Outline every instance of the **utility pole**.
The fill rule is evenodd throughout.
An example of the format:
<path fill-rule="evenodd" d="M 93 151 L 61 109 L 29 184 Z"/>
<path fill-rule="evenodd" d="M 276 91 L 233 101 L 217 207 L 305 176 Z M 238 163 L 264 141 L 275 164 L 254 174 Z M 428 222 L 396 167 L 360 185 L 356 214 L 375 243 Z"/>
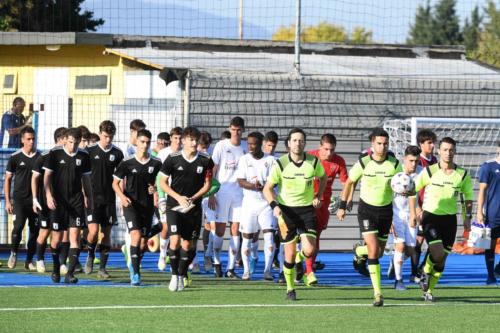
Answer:
<path fill-rule="evenodd" d="M 294 66 L 296 74 L 300 76 L 300 47 L 301 43 L 300 39 L 301 35 L 301 0 L 296 0 L 296 21 L 295 26 L 296 24 L 295 35 L 295 47 L 294 51 L 295 55 Z"/>
<path fill-rule="evenodd" d="M 239 39 L 242 40 L 243 40 L 243 22 L 244 8 L 243 10 L 244 4 L 244 0 L 239 0 Z"/>

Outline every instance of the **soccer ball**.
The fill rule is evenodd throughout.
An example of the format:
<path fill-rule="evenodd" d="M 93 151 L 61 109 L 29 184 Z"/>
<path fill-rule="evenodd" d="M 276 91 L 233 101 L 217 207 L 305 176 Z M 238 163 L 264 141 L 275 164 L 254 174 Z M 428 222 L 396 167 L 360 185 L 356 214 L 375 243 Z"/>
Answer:
<path fill-rule="evenodd" d="M 403 172 L 400 172 L 393 176 L 392 180 L 391 181 L 391 187 L 394 192 L 394 193 L 401 194 L 406 193 L 410 193 L 414 192 L 415 188 L 415 184 L 413 178 Z"/>

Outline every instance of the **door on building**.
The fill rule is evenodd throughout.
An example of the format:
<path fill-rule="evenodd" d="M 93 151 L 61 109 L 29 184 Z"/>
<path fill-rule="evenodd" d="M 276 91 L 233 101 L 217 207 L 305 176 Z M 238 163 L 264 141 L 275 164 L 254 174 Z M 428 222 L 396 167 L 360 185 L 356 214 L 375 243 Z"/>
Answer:
<path fill-rule="evenodd" d="M 37 147 L 43 150 L 52 148 L 54 144 L 53 133 L 59 127 L 63 126 L 68 127 L 69 125 L 69 68 L 45 68 L 43 69 L 36 69 L 34 73 L 34 92 L 33 101 L 35 111 L 38 111 L 38 131 L 37 135 L 38 141 Z"/>

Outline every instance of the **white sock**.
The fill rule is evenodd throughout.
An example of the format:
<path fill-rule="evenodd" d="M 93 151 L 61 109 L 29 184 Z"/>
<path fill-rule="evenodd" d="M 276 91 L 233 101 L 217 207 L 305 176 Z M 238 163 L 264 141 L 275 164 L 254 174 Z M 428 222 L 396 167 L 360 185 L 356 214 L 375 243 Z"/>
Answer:
<path fill-rule="evenodd" d="M 395 275 L 396 280 L 401 280 L 402 278 L 402 270 L 403 258 L 403 254 L 402 252 L 394 251 L 394 256 L 393 261 L 394 265 Z"/>
<path fill-rule="evenodd" d="M 251 240 L 243 237 L 241 251 L 241 255 L 243 263 L 244 271 L 245 273 L 250 272 L 249 267 L 249 256 L 251 249 Z"/>
<path fill-rule="evenodd" d="M 256 242 L 252 241 L 251 248 L 251 252 L 252 258 L 257 259 L 258 257 L 258 251 L 259 241 L 257 240 Z"/>
<path fill-rule="evenodd" d="M 163 239 L 160 235 L 159 240 L 160 238 L 160 257 L 161 257 L 165 258 L 167 254 L 168 246 L 168 239 Z"/>
<path fill-rule="evenodd" d="M 229 247 L 228 252 L 228 262 L 227 269 L 230 270 L 234 269 L 236 258 L 239 248 L 240 239 L 239 236 L 231 236 L 230 239 Z"/>
<path fill-rule="evenodd" d="M 131 261 L 130 252 L 131 252 L 130 248 L 131 244 L 131 237 L 129 233 L 126 233 L 125 236 L 125 244 L 127 248 L 127 263 L 130 263 Z"/>
<path fill-rule="evenodd" d="M 207 249 L 205 255 L 207 257 L 212 257 L 213 255 L 213 249 L 214 233 L 210 232 L 209 235 L 209 241 L 207 245 Z"/>
<path fill-rule="evenodd" d="M 274 245 L 274 236 L 272 232 L 265 232 L 264 234 L 263 232 L 264 244 L 264 255 L 265 261 L 264 272 L 270 272 L 271 270 L 273 260 L 275 243 Z"/>
<path fill-rule="evenodd" d="M 221 264 L 220 259 L 221 250 L 223 245 L 223 237 L 220 237 L 215 234 L 215 232 L 214 231 L 213 242 L 213 258 L 214 264 Z"/>

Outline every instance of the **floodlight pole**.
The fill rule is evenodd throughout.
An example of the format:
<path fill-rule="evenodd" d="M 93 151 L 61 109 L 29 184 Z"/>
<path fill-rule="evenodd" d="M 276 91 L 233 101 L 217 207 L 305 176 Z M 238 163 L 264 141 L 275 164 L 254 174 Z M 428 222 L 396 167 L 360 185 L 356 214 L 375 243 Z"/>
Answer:
<path fill-rule="evenodd" d="M 295 34 L 295 50 L 294 48 L 295 53 L 294 66 L 296 74 L 300 76 L 300 48 L 301 26 L 301 0 L 296 0 L 296 13 Z"/>
<path fill-rule="evenodd" d="M 243 40 L 243 22 L 244 8 L 243 10 L 244 4 L 244 0 L 240 0 L 239 5 L 239 39 L 242 40 Z"/>

